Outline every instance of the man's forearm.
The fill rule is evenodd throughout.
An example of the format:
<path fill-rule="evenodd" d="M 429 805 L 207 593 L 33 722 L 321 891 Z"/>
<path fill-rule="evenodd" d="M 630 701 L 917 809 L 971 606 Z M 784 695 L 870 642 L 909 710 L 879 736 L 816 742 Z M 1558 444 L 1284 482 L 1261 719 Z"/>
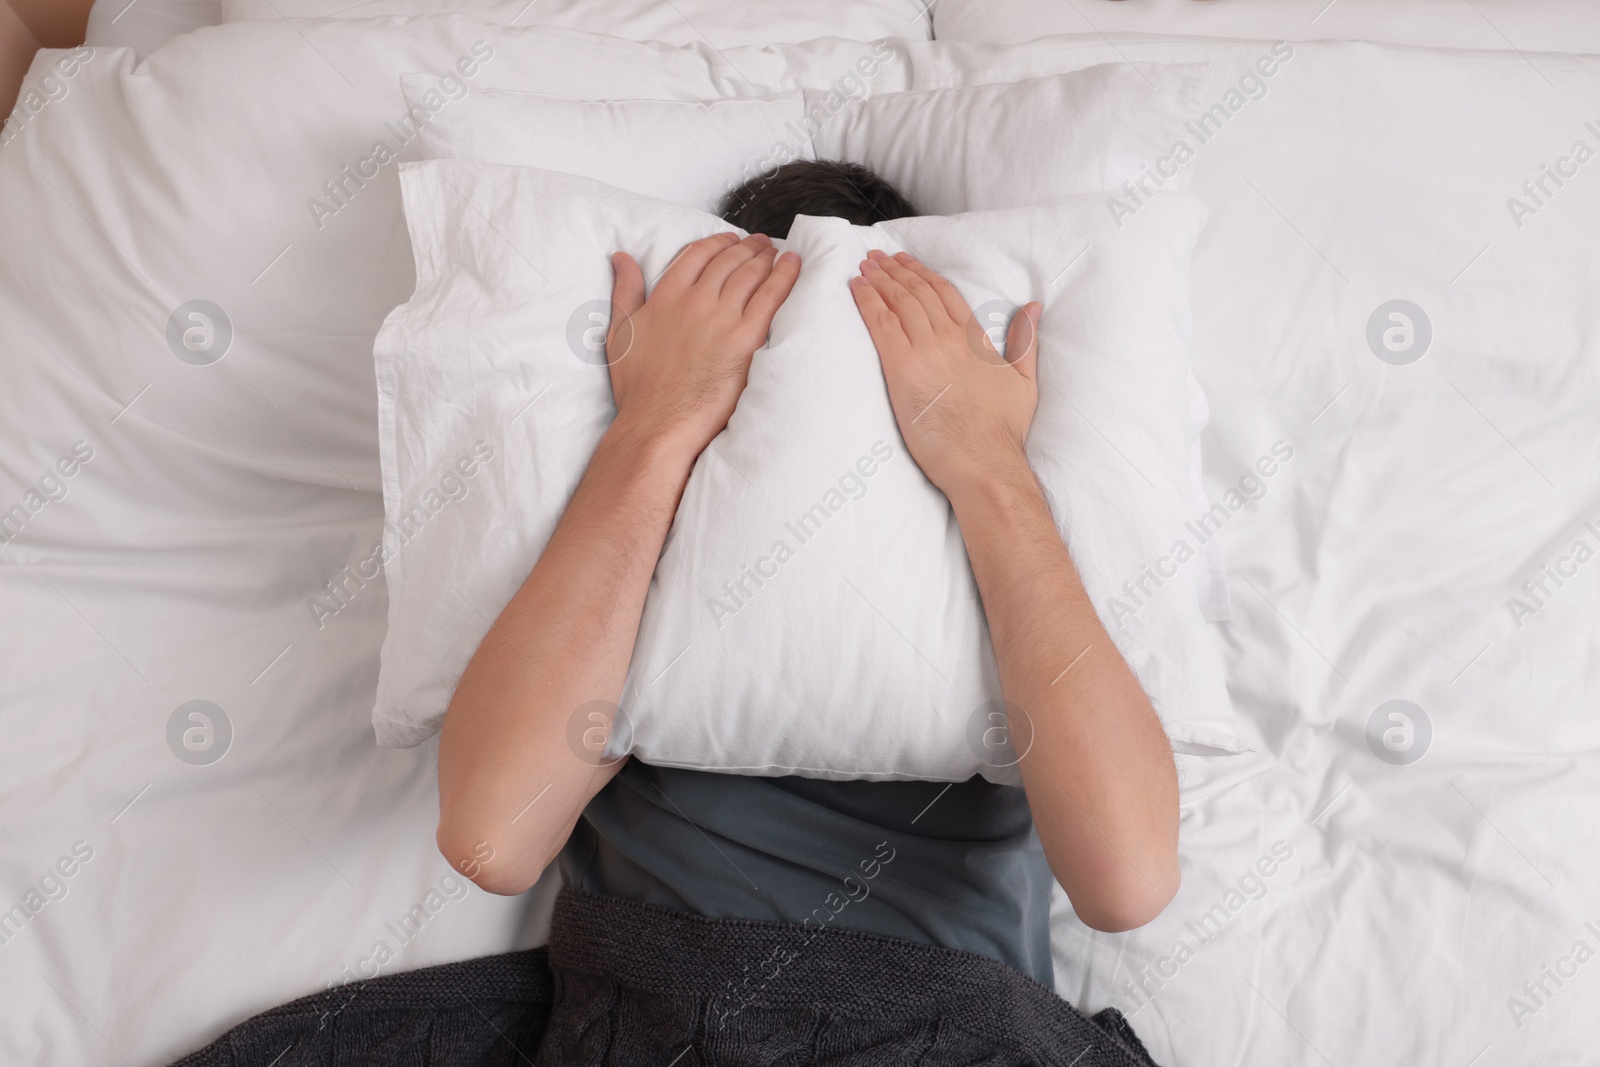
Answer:
<path fill-rule="evenodd" d="M 612 319 L 606 338 L 609 379 L 618 414 L 594 453 L 578 489 L 528 579 L 495 621 L 460 679 L 445 718 L 439 752 L 440 820 L 436 840 L 447 859 L 484 889 L 512 894 L 530 887 L 564 843 L 584 808 L 620 765 L 603 765 L 589 739 L 612 725 L 631 659 L 648 586 L 690 471 L 700 452 L 733 414 L 756 349 L 767 340 L 773 316 L 791 291 L 801 264 L 793 251 L 779 255 L 769 238 L 723 231 L 689 243 L 646 294 L 644 274 L 631 254 L 613 253 Z M 569 722 L 584 743 L 568 745 Z"/>
<path fill-rule="evenodd" d="M 439 846 L 450 862 L 491 892 L 516 893 L 530 887 L 564 842 L 586 804 L 618 768 L 580 758 L 567 743 L 569 718 L 587 701 L 617 701 L 626 677 L 648 584 L 697 450 L 686 442 L 618 423 L 604 436 L 566 512 L 531 574 L 491 627 L 456 688 L 441 734 L 439 762 L 440 805 Z"/>
<path fill-rule="evenodd" d="M 1020 767 L 1038 831 L 1052 869 L 1083 921 L 1102 930 L 1128 929 L 1153 919 L 1177 891 L 1177 783 L 1169 742 L 1140 686 L 1099 621 L 1032 472 L 1021 455 L 951 497 L 983 599 L 1006 700 L 1024 713 L 1027 722 L 1012 721 L 1012 734 L 1020 749 L 1028 746 Z"/>

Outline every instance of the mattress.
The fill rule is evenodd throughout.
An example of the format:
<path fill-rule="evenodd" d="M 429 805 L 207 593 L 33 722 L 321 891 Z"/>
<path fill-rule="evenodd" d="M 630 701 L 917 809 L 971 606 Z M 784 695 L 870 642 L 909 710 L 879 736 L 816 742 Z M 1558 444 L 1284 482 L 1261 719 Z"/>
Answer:
<path fill-rule="evenodd" d="M 1257 93 L 1239 87 L 1272 45 L 1238 40 L 1112 40 L 1077 33 L 1012 45 L 914 42 L 882 89 L 1008 80 L 1114 61 L 1211 61 L 1218 114 L 1195 135 L 1192 187 L 1212 213 L 1195 259 L 1195 364 L 1214 413 L 1205 438 L 1206 487 L 1214 500 L 1282 441 L 1294 454 L 1222 531 L 1234 616 L 1220 627 L 1234 703 L 1265 739 L 1261 753 L 1184 762 L 1183 889 L 1161 920 L 1126 935 L 1092 933 L 1057 900 L 1057 989 L 1088 1010 L 1116 1004 L 1166 1065 L 1591 1063 L 1600 938 L 1592 828 L 1599 819 L 1600 402 L 1594 234 L 1600 221 L 1600 164 L 1577 163 L 1576 141 L 1600 146 L 1600 61 L 1548 54 L 1302 42 Z M 454 880 L 433 847 L 433 751 L 376 749 L 368 720 L 386 604 L 381 581 L 362 584 L 320 628 L 305 599 L 375 541 L 382 517 L 359 410 L 335 401 L 331 364 L 370 359 L 371 333 L 407 282 L 380 189 L 342 219 L 384 265 L 379 286 L 308 292 L 311 260 L 338 240 L 281 251 L 307 191 L 216 183 L 214 204 L 178 203 L 182 172 L 229 156 L 196 135 L 253 137 L 263 168 L 274 153 L 307 153 L 287 175 L 321 174 L 399 109 L 397 76 L 464 48 L 462 20 L 422 20 L 406 28 L 233 26 L 174 42 L 135 69 L 131 53 L 107 50 L 0 155 L 0 235 L 34 254 L 0 259 L 0 344 L 9 388 L 0 394 L 2 508 L 71 466 L 21 533 L 0 544 L 0 716 L 9 744 L 0 749 L 0 909 L 39 900 L 0 935 L 0 1062 L 163 1064 L 257 1011 L 330 983 L 538 943 L 547 921 L 550 879 L 524 899 L 494 899 Z M 703 78 L 658 50 L 628 51 L 639 81 L 709 95 L 828 82 L 846 46 L 828 42 L 705 56 Z M 218 380 L 251 410 L 251 425 L 220 425 L 162 337 L 169 308 L 219 287 L 254 310 Z M 543 55 L 524 31 L 490 31 L 519 72 Z"/>

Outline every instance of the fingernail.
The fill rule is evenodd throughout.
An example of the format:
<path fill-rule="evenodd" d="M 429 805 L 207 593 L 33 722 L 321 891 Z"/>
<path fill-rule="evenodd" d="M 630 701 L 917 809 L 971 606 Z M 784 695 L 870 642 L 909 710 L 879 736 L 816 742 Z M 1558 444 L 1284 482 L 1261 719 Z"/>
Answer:
<path fill-rule="evenodd" d="M 869 259 L 886 258 L 886 253 L 879 249 L 873 249 L 868 252 Z"/>
<path fill-rule="evenodd" d="M 908 253 L 902 251 L 896 254 L 893 258 L 903 263 L 906 262 L 914 262 L 914 258 Z"/>
<path fill-rule="evenodd" d="M 772 243 L 770 238 L 766 234 L 757 233 L 751 235 L 752 239 L 758 243 L 768 244 L 769 245 Z"/>
<path fill-rule="evenodd" d="M 876 260 L 869 259 L 863 263 L 863 270 L 880 270 L 882 269 Z"/>
<path fill-rule="evenodd" d="M 777 258 L 779 263 L 789 260 L 798 261 L 800 257 L 795 253 L 791 251 L 785 251 Z"/>

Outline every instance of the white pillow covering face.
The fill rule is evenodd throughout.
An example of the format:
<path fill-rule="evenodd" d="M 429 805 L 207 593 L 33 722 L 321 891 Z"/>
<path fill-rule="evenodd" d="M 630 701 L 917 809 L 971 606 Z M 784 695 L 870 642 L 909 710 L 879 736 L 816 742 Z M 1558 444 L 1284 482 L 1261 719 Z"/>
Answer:
<path fill-rule="evenodd" d="M 775 146 L 791 143 L 804 120 L 805 103 L 800 91 L 757 99 L 730 99 L 702 102 L 638 100 L 586 101 L 513 90 L 483 89 L 469 93 L 451 107 L 442 109 L 420 130 L 422 153 L 429 158 L 458 158 L 555 170 L 594 178 L 614 186 L 714 213 L 735 178 L 765 172 Z M 408 108 L 426 107 L 425 96 L 437 88 L 438 78 L 421 74 L 401 78 Z M 802 144 L 796 158 L 809 158 L 809 145 Z"/>
<path fill-rule="evenodd" d="M 804 257 L 799 282 L 776 318 L 731 421 L 697 462 L 652 584 L 622 705 L 632 729 L 613 733 L 613 756 L 629 750 L 648 762 L 712 770 L 843 778 L 1015 779 L 1014 757 L 991 747 L 988 713 L 1000 695 L 981 608 L 950 507 L 903 450 L 873 346 L 846 286 L 869 247 L 912 251 L 946 274 L 990 322 L 1029 299 L 1042 299 L 1040 405 L 1028 449 L 1102 617 L 1115 595 L 1178 540 L 1188 503 L 1187 260 L 1204 213 L 1188 196 L 1162 197 L 1117 231 L 1098 196 L 1006 212 L 899 220 L 866 230 L 832 219 L 799 218 L 786 244 Z M 454 160 L 405 166 L 401 179 L 419 277 L 415 296 L 391 314 L 377 338 L 390 614 L 374 719 L 381 742 L 415 744 L 436 730 L 457 679 L 488 627 L 535 563 L 614 411 L 600 345 L 611 287 L 610 252 L 629 249 L 653 280 L 687 242 L 728 228 L 717 218 L 569 175 Z M 1178 566 L 1141 608 L 1106 620 L 1180 749 L 1240 749 L 1217 650 L 1196 608 L 1194 564 Z"/>
<path fill-rule="evenodd" d="M 708 43 L 716 48 L 801 42 L 827 36 L 866 41 L 887 37 L 926 39 L 932 38 L 931 20 L 924 6 L 911 0 L 812 0 L 800 5 L 787 0 L 744 0 L 736 5 L 719 0 L 431 0 L 222 0 L 223 22 L 277 19 L 286 17 L 349 18 L 450 14 L 457 13 L 485 21 L 518 26 L 557 26 L 642 41 L 659 41 L 676 45 Z"/>

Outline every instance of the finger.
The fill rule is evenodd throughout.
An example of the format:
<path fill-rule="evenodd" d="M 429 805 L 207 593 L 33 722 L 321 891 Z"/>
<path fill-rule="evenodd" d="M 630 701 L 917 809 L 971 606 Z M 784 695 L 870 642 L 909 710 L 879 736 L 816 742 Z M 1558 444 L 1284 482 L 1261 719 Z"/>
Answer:
<path fill-rule="evenodd" d="M 896 258 L 880 253 L 873 258 L 879 266 L 899 283 L 919 302 L 931 325 L 943 325 L 947 322 L 958 325 L 966 320 L 951 317 L 940 297 L 924 279 Z"/>
<path fill-rule="evenodd" d="M 620 251 L 612 256 L 614 279 L 612 304 L 630 316 L 636 313 L 645 303 L 644 280 L 642 271 L 635 259 L 628 253 Z"/>
<path fill-rule="evenodd" d="M 705 267 L 716 255 L 739 242 L 739 235 L 731 231 L 726 231 L 689 243 L 678 255 L 663 273 L 656 288 L 670 291 L 687 289 L 699 279 Z"/>
<path fill-rule="evenodd" d="M 635 338 L 634 318 L 645 302 L 643 270 L 629 253 L 619 251 L 612 256 L 614 280 L 609 323 L 606 331 L 605 352 L 606 361 L 614 374 L 617 366 L 631 349 Z"/>
<path fill-rule="evenodd" d="M 877 260 L 869 259 L 862 265 L 862 275 L 882 299 L 886 306 L 899 318 L 903 333 L 915 343 L 930 336 L 933 331 L 925 306 L 897 280 Z"/>
<path fill-rule="evenodd" d="M 710 293 L 720 294 L 733 274 L 752 259 L 771 247 L 771 240 L 764 235 L 757 234 L 749 236 L 718 253 L 705 267 L 700 277 L 698 284 L 709 288 Z"/>
<path fill-rule="evenodd" d="M 770 272 L 751 296 L 745 308 L 743 318 L 756 324 L 764 331 L 768 329 L 777 310 L 788 296 L 794 285 L 800 270 L 800 258 L 796 253 L 787 251 L 776 258 Z"/>
<path fill-rule="evenodd" d="M 721 298 L 730 303 L 741 313 L 747 308 L 750 298 L 771 273 L 777 259 L 777 250 L 769 245 L 739 266 L 722 286 Z"/>
<path fill-rule="evenodd" d="M 1020 308 L 1013 317 L 1007 334 L 1006 361 L 1031 383 L 1037 386 L 1038 326 L 1042 313 L 1042 303 L 1032 302 Z"/>
<path fill-rule="evenodd" d="M 880 355 L 880 361 L 894 359 L 909 347 L 910 341 L 902 326 L 900 319 L 885 302 L 881 295 L 865 276 L 851 278 L 850 289 L 862 318 Z"/>
<path fill-rule="evenodd" d="M 893 258 L 924 280 L 939 297 L 947 312 L 956 323 L 962 324 L 971 318 L 971 309 L 957 289 L 941 275 L 909 254 L 902 252 Z"/>

